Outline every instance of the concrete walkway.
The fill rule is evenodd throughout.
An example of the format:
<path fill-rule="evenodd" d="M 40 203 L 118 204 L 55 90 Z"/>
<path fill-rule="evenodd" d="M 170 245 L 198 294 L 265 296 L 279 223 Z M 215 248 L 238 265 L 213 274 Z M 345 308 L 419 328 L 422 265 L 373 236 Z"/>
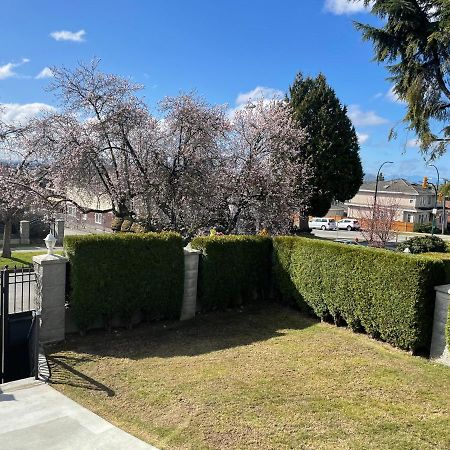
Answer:
<path fill-rule="evenodd" d="M 43 450 L 74 450 L 141 450 L 157 450 L 156 448 L 143 442 L 106 421 L 55 390 L 45 383 L 31 379 L 0 385 L 0 449 L 5 450 L 26 450 L 30 449 Z"/>

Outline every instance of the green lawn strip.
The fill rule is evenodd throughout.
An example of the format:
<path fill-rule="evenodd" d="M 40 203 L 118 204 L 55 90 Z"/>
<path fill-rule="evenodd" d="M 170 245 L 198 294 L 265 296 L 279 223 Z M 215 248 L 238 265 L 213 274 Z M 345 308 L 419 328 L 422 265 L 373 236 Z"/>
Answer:
<path fill-rule="evenodd" d="M 449 448 L 450 440 L 450 370 L 359 334 L 308 318 L 295 311 L 276 306 L 269 306 L 259 309 L 205 314 L 188 323 L 168 323 L 142 326 L 132 331 L 119 330 L 111 334 L 101 332 L 69 338 L 64 347 L 56 348 L 51 353 L 54 387 L 116 425 L 159 448 L 231 448 L 378 448 L 383 449 L 418 448 Z"/>
<path fill-rule="evenodd" d="M 12 258 L 6 258 L 0 257 L 0 269 L 7 265 L 10 268 L 27 266 L 32 263 L 32 258 L 38 255 L 45 254 L 46 250 L 41 251 L 27 252 L 12 252 Z M 56 251 L 55 254 L 63 255 L 63 251 Z"/>

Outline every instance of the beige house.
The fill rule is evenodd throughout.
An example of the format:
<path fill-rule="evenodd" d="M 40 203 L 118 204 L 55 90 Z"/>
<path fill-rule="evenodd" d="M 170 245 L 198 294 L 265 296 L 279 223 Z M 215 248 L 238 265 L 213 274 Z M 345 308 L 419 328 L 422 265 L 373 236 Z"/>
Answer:
<path fill-rule="evenodd" d="M 435 193 L 434 188 L 430 185 L 425 189 L 419 184 L 411 183 L 403 179 L 397 179 L 388 181 L 378 181 L 377 205 L 394 206 L 397 210 L 395 220 L 399 222 L 404 222 L 414 224 L 429 224 L 432 220 L 432 211 L 435 205 Z M 367 218 L 373 205 L 376 182 L 364 183 L 360 188 L 357 194 L 350 200 L 345 203 L 348 209 L 347 213 L 348 217 L 362 219 Z M 437 213 L 437 224 L 439 224 L 441 213 Z"/>

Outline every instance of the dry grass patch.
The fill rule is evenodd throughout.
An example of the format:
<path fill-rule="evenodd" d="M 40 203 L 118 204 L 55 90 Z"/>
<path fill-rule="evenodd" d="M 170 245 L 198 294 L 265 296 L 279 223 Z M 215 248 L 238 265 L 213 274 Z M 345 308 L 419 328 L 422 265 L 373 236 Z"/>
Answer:
<path fill-rule="evenodd" d="M 117 331 L 112 334 L 98 333 L 69 339 L 64 348 L 54 349 L 50 355 L 54 382 L 57 389 L 121 428 L 158 447 L 170 449 L 336 448 L 373 449 L 405 449 L 450 448 L 450 369 L 407 354 L 384 344 L 341 328 L 317 322 L 293 310 L 268 305 L 265 309 L 206 314 L 189 323 L 170 323 L 144 326 L 130 331 Z"/>

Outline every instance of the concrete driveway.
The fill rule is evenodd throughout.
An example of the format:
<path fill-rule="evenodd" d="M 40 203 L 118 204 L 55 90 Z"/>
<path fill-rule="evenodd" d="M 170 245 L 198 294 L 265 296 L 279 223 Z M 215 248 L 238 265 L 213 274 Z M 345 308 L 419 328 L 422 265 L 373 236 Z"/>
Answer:
<path fill-rule="evenodd" d="M 62 450 L 66 449 L 89 450 L 132 450 L 157 450 L 156 448 L 143 442 L 106 421 L 55 390 L 45 383 L 31 379 L 0 385 L 0 449 L 5 450 L 26 450 L 30 449 L 43 450 Z"/>

